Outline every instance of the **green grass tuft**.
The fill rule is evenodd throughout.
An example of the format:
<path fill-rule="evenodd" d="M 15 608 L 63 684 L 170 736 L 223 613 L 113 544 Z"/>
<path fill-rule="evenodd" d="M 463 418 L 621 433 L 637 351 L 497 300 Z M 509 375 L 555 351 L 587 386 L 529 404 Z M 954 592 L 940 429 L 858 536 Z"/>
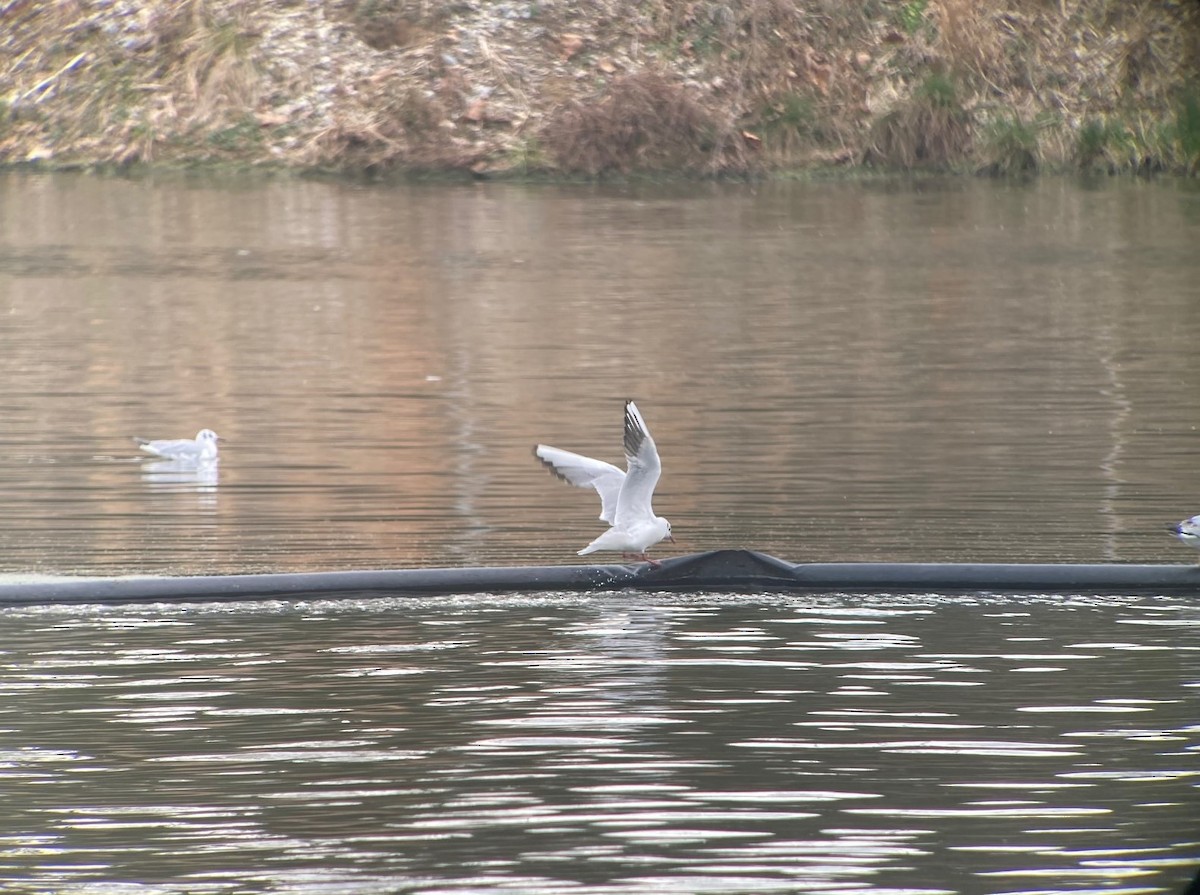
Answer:
<path fill-rule="evenodd" d="M 1074 164 L 1084 171 L 1098 171 L 1110 173 L 1136 172 L 1141 166 L 1141 156 L 1137 150 L 1133 134 L 1124 123 L 1105 117 L 1085 119 L 1076 133 L 1073 157 Z"/>
<path fill-rule="evenodd" d="M 808 142 L 818 142 L 824 137 L 819 116 L 813 101 L 809 97 L 793 92 L 787 92 L 766 103 L 760 112 L 756 126 L 770 150 L 783 154 L 791 154 Z"/>
<path fill-rule="evenodd" d="M 1185 169 L 1192 174 L 1200 172 L 1200 97 L 1195 93 L 1187 93 L 1179 103 L 1176 110 L 1174 123 L 1176 144 L 1181 157 L 1180 162 Z"/>
<path fill-rule="evenodd" d="M 983 161 L 981 172 L 999 176 L 1010 176 L 1034 173 L 1040 167 L 1040 156 L 1037 133 L 1050 122 L 1043 121 L 1028 122 L 1015 111 L 993 119 L 984 126 L 980 150 Z"/>
<path fill-rule="evenodd" d="M 927 76 L 914 92 L 915 96 L 928 102 L 931 107 L 948 110 L 958 110 L 960 106 L 957 88 L 954 81 L 948 74 L 941 72 L 933 72 Z"/>
<path fill-rule="evenodd" d="M 914 35 L 925 25 L 925 14 L 928 4 L 928 0 L 910 0 L 900 7 L 897 14 L 901 27 L 910 36 Z"/>

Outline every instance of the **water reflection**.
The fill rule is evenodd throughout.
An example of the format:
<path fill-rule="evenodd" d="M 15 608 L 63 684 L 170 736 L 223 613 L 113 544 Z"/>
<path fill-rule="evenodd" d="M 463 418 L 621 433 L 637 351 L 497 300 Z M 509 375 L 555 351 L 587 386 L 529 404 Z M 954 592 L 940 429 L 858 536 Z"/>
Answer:
<path fill-rule="evenodd" d="M 94 891 L 124 879 L 158 892 L 403 891 L 438 893 L 508 889 L 535 892 L 976 892 L 1180 892 L 1200 858 L 1192 826 L 1197 806 L 1196 649 L 1176 635 L 1197 623 L 1195 606 L 1178 600 L 1111 597 L 787 597 L 600 594 L 124 608 L 43 608 L 6 611 L 0 709 L 9 818 L 0 842 L 0 869 L 9 892 Z"/>
<path fill-rule="evenodd" d="M 8 499 L 0 533 L 0 565 L 7 571 L 145 572 L 290 570 L 428 565 L 570 562 L 596 528 L 575 494 L 547 487 L 528 451 L 537 439 L 607 456 L 622 400 L 634 396 L 652 420 L 665 467 L 658 502 L 688 551 L 743 545 L 801 560 L 1190 560 L 1160 525 L 1188 516 L 1200 399 L 1196 393 L 1194 189 L 1178 182 L 1114 181 L 1092 190 L 1052 178 L 1025 185 L 950 180 L 903 186 L 850 184 L 708 185 L 696 189 L 479 186 L 364 188 L 329 183 L 118 180 L 10 175 L 0 178 L 0 359 L 0 483 Z M 120 455 L 131 432 L 186 432 L 201 418 L 231 439 L 221 475 L 221 532 L 208 543 L 140 525 L 156 492 L 128 485 L 127 469 L 91 458 Z"/>
<path fill-rule="evenodd" d="M 182 460 L 144 461 L 141 465 L 141 477 L 148 487 L 164 491 L 193 491 L 203 494 L 215 494 L 219 480 L 219 465 L 215 463 L 198 463 Z"/>

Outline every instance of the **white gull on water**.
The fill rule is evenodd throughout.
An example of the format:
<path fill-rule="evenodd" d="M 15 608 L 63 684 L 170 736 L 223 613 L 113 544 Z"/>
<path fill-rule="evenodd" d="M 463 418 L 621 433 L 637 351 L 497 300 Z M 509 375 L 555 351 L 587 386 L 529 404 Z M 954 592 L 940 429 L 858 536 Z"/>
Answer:
<path fill-rule="evenodd" d="M 634 401 L 626 401 L 624 419 L 624 447 L 627 464 L 627 473 L 609 463 L 541 444 L 535 446 L 534 455 L 559 478 L 574 486 L 595 488 L 601 499 L 600 519 L 609 524 L 610 528 L 577 553 L 583 555 L 599 551 L 618 551 L 627 558 L 631 556 L 658 565 L 647 556 L 648 549 L 662 540 L 674 541 L 668 520 L 654 514 L 652 507 L 653 492 L 661 474 L 661 463 L 656 446 Z"/>
<path fill-rule="evenodd" d="M 134 439 L 142 451 L 159 458 L 201 464 L 212 463 L 218 460 L 218 441 L 220 437 L 213 430 L 205 428 L 199 431 L 194 439 L 149 440 L 136 437 Z"/>

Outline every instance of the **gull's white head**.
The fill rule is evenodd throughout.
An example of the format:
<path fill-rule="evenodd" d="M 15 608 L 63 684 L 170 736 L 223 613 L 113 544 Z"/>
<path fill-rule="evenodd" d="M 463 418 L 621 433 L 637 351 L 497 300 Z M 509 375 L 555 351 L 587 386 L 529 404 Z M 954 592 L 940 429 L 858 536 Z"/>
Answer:
<path fill-rule="evenodd" d="M 218 452 L 218 441 L 222 439 L 213 430 L 205 428 L 199 431 L 196 436 L 195 441 L 200 445 L 200 453 L 201 459 L 206 460 L 216 459 Z"/>
<path fill-rule="evenodd" d="M 670 522 L 665 518 L 657 515 L 654 520 L 655 531 L 658 536 L 655 542 L 665 540 L 671 542 L 675 540 L 672 533 Z"/>

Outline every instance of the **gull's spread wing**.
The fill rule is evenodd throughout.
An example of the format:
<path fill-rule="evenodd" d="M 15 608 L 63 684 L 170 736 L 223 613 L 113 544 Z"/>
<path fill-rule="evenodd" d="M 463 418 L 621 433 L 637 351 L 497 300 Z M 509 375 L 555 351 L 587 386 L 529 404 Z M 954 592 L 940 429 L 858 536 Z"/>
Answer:
<path fill-rule="evenodd" d="M 545 445 L 538 444 L 533 453 L 549 470 L 562 480 L 577 487 L 594 488 L 599 494 L 602 504 L 600 519 L 612 525 L 616 517 L 618 501 L 626 473 L 609 463 Z"/>
<path fill-rule="evenodd" d="M 615 525 L 628 526 L 653 518 L 652 501 L 653 493 L 661 473 L 661 464 L 656 446 L 641 415 L 633 401 L 627 401 L 625 407 L 624 430 L 624 448 L 628 467 L 628 471 L 617 501 Z"/>

